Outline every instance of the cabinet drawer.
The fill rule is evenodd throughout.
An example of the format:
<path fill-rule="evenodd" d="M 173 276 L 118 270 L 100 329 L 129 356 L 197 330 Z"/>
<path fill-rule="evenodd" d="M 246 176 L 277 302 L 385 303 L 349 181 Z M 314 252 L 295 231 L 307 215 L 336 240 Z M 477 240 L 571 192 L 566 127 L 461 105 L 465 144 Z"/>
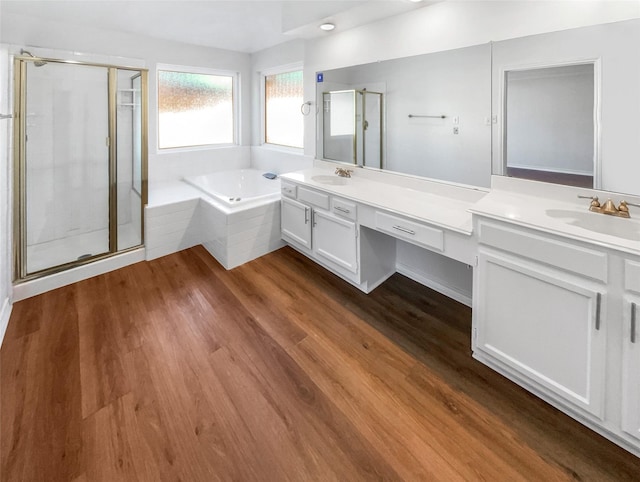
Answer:
<path fill-rule="evenodd" d="M 328 211 L 330 207 L 330 199 L 329 195 L 300 186 L 298 187 L 297 198 L 301 201 L 313 205 L 317 207 Z"/>
<path fill-rule="evenodd" d="M 392 215 L 379 212 L 376 212 L 375 219 L 376 228 L 380 230 L 391 234 L 395 237 L 406 240 L 427 247 L 441 251 L 444 251 L 444 234 L 442 230 L 411 221 Z"/>
<path fill-rule="evenodd" d="M 527 231 L 486 222 L 480 220 L 479 227 L 479 242 L 524 257 L 598 280 L 607 282 L 607 253 L 590 249 L 574 244 L 564 242 L 551 237 L 539 236 Z"/>
<path fill-rule="evenodd" d="M 345 218 L 350 219 L 355 221 L 357 218 L 357 204 L 341 199 L 337 198 L 332 198 L 332 209 L 333 213 L 337 215 Z"/>
<path fill-rule="evenodd" d="M 282 195 L 287 197 L 294 198 L 295 200 L 297 193 L 297 187 L 296 185 L 287 183 L 283 181 L 281 181 L 281 193 Z"/>
<path fill-rule="evenodd" d="M 640 263 L 631 261 L 629 260 L 625 260 L 625 289 L 636 293 L 640 294 Z"/>

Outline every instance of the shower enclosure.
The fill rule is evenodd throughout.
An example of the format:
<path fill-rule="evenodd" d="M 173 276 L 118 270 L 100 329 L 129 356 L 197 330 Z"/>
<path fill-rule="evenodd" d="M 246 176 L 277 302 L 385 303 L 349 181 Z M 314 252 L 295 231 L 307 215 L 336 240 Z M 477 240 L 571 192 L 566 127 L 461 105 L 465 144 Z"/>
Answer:
<path fill-rule="evenodd" d="M 38 58 L 24 51 L 24 56 L 16 57 L 14 65 L 16 118 L 14 126 L 15 167 L 14 172 L 14 281 L 20 282 L 97 260 L 141 246 L 143 242 L 143 210 L 146 200 L 147 71 L 143 69 Z"/>
<path fill-rule="evenodd" d="M 365 90 L 342 90 L 323 93 L 323 158 L 333 160 L 351 163 L 362 166 L 382 168 L 382 94 Z"/>

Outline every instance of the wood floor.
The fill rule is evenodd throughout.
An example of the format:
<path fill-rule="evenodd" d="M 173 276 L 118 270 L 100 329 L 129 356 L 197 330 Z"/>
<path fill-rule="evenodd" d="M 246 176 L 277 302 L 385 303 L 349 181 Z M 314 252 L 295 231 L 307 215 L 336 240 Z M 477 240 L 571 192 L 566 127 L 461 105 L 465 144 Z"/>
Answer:
<path fill-rule="evenodd" d="M 227 273 L 201 246 L 150 262 L 144 262 L 16 303 L 1 353 L 1 481 L 237 481 L 480 480 L 640 480 L 640 460 L 545 404 L 470 357 L 470 310 L 397 274 L 368 297 L 287 247 Z"/>

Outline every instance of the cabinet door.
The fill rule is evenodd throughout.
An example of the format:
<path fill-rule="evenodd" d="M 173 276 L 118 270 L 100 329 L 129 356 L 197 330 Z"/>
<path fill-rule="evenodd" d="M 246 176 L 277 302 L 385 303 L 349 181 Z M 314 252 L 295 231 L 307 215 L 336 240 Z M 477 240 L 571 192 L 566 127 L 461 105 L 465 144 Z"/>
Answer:
<path fill-rule="evenodd" d="M 306 248 L 311 249 L 311 208 L 297 201 L 283 197 L 281 201 L 281 228 L 282 236 L 285 240 L 294 242 Z"/>
<path fill-rule="evenodd" d="M 474 299 L 474 309 L 478 310 L 476 318 L 476 347 L 518 373 L 521 380 L 528 384 L 533 382 L 588 413 L 602 419 L 603 412 L 605 356 L 604 301 L 599 285 L 545 266 L 524 261 L 498 253 L 493 254 L 480 248 L 476 295 Z"/>
<path fill-rule="evenodd" d="M 622 381 L 623 385 L 622 392 L 622 427 L 625 432 L 640 440 L 640 296 L 628 294 L 623 297 L 623 307 L 624 311 L 623 320 L 623 372 Z"/>
<path fill-rule="evenodd" d="M 355 223 L 347 220 L 336 217 L 331 214 L 315 210 L 313 214 L 313 222 L 314 252 L 319 256 L 353 273 L 357 273 L 358 269 L 357 256 L 357 231 Z"/>

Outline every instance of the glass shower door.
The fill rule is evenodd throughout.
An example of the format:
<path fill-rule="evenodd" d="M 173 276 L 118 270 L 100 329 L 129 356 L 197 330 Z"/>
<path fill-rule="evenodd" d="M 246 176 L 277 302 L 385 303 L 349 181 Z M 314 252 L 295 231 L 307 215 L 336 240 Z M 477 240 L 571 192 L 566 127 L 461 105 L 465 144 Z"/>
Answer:
<path fill-rule="evenodd" d="M 107 67 L 25 61 L 25 123 L 23 181 L 23 260 L 25 275 L 108 253 L 110 248 L 109 223 L 110 170 L 109 157 L 109 78 Z"/>

